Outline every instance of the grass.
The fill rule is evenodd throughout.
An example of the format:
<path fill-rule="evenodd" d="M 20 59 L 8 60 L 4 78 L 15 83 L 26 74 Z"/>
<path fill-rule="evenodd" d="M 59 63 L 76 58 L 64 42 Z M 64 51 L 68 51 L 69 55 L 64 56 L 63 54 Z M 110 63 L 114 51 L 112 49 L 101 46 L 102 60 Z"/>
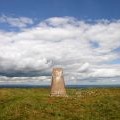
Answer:
<path fill-rule="evenodd" d="M 75 89 L 67 89 L 67 92 L 69 97 L 64 98 L 60 97 L 51 97 L 49 96 L 50 90 L 47 88 L 30 88 L 26 89 L 20 88 L 1 88 L 0 91 L 0 120 L 120 120 L 120 113 L 119 115 L 120 109 L 120 88 L 103 88 Z"/>

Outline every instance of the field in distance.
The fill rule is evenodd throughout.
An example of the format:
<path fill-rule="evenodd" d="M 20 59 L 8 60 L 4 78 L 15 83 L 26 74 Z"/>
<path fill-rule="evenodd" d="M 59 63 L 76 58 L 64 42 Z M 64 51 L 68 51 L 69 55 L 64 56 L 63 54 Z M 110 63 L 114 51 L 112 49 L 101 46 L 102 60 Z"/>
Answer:
<path fill-rule="evenodd" d="M 0 88 L 0 120 L 120 120 L 120 113 L 119 115 L 120 109 L 120 88 L 94 88 L 74 89 L 67 89 L 68 97 L 63 98 L 57 97 L 49 97 L 50 89 L 48 88 Z"/>

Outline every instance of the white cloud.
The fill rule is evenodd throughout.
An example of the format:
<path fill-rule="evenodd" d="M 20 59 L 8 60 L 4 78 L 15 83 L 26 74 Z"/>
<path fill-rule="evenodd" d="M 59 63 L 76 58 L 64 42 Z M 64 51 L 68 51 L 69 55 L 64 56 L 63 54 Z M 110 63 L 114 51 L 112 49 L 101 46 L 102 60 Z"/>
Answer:
<path fill-rule="evenodd" d="M 86 63 L 82 65 L 79 70 L 80 72 L 84 72 L 88 70 L 90 65 L 89 63 Z"/>
<path fill-rule="evenodd" d="M 103 68 L 99 69 L 93 69 L 93 72 L 89 73 L 89 76 L 92 77 L 120 77 L 120 73 L 119 69 L 111 68 L 107 69 L 109 68 Z"/>
<path fill-rule="evenodd" d="M 33 24 L 33 20 L 29 18 L 25 17 L 10 17 L 5 15 L 1 15 L 3 16 L 0 16 L 0 23 L 6 23 L 13 27 L 17 27 L 22 28 L 27 27 L 27 25 Z"/>
<path fill-rule="evenodd" d="M 46 76 L 32 77 L 9 77 L 1 76 L 0 78 L 0 82 L 1 86 L 3 84 L 27 84 L 34 85 L 32 84 L 37 85 L 39 85 L 39 83 L 43 84 L 47 84 L 50 83 L 51 79 L 50 80 L 50 76 Z"/>
<path fill-rule="evenodd" d="M 120 64 L 116 65 L 108 64 L 111 61 L 119 58 L 119 52 L 113 50 L 120 47 L 120 21 L 112 21 L 104 22 L 104 20 L 92 23 L 88 23 L 84 21 L 80 21 L 70 17 L 64 17 L 60 18 L 56 17 L 54 18 L 50 18 L 46 20 L 39 23 L 38 25 L 31 28 L 24 29 L 20 32 L 4 32 L 0 31 L 0 71 L 1 75 L 14 75 L 18 76 L 23 74 L 23 76 L 27 75 L 28 76 L 49 76 L 53 67 L 56 66 L 60 66 L 64 68 L 64 72 L 66 79 L 76 80 L 80 80 L 87 79 L 87 80 L 95 78 L 107 78 L 120 77 Z"/>

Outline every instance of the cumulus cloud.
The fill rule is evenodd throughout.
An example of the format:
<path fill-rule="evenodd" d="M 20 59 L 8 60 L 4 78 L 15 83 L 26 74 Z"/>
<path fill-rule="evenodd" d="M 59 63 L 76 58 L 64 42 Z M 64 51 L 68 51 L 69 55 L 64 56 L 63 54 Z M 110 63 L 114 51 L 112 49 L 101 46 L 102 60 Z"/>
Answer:
<path fill-rule="evenodd" d="M 33 24 L 33 20 L 29 18 L 25 17 L 10 17 L 5 15 L 1 15 L 3 16 L 0 16 L 0 23 L 6 23 L 13 27 L 23 28 L 28 26 L 27 25 Z"/>
<path fill-rule="evenodd" d="M 0 74 L 4 76 L 24 77 L 27 76 L 50 76 L 52 68 L 56 66 L 64 67 L 64 72 L 66 80 L 76 80 L 81 81 L 86 79 L 88 81 L 91 79 L 96 78 L 95 81 L 100 78 L 120 78 L 120 64 L 115 65 L 109 64 L 112 61 L 116 60 L 120 58 L 119 53 L 116 49 L 120 47 L 120 20 L 112 21 L 106 21 L 106 20 L 90 22 L 81 21 L 71 17 L 55 17 L 42 21 L 37 25 L 30 28 L 23 29 L 19 32 L 7 32 L 0 30 Z M 22 26 L 25 27 L 24 21 Z"/>

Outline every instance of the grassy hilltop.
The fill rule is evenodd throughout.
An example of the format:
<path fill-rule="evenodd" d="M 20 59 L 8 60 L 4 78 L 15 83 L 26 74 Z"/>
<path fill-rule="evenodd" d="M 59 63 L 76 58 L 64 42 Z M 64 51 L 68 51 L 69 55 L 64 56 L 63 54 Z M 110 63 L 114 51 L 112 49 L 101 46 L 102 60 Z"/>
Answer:
<path fill-rule="evenodd" d="M 68 92 L 69 97 L 65 98 L 54 97 L 50 97 L 49 94 L 50 90 L 46 88 L 30 88 L 26 89 L 18 88 L 1 88 L 0 91 L 0 120 L 120 120 L 120 113 L 119 115 L 120 109 L 120 88 L 100 88 L 94 89 L 96 88 L 82 89 L 67 89 L 67 94 Z"/>

